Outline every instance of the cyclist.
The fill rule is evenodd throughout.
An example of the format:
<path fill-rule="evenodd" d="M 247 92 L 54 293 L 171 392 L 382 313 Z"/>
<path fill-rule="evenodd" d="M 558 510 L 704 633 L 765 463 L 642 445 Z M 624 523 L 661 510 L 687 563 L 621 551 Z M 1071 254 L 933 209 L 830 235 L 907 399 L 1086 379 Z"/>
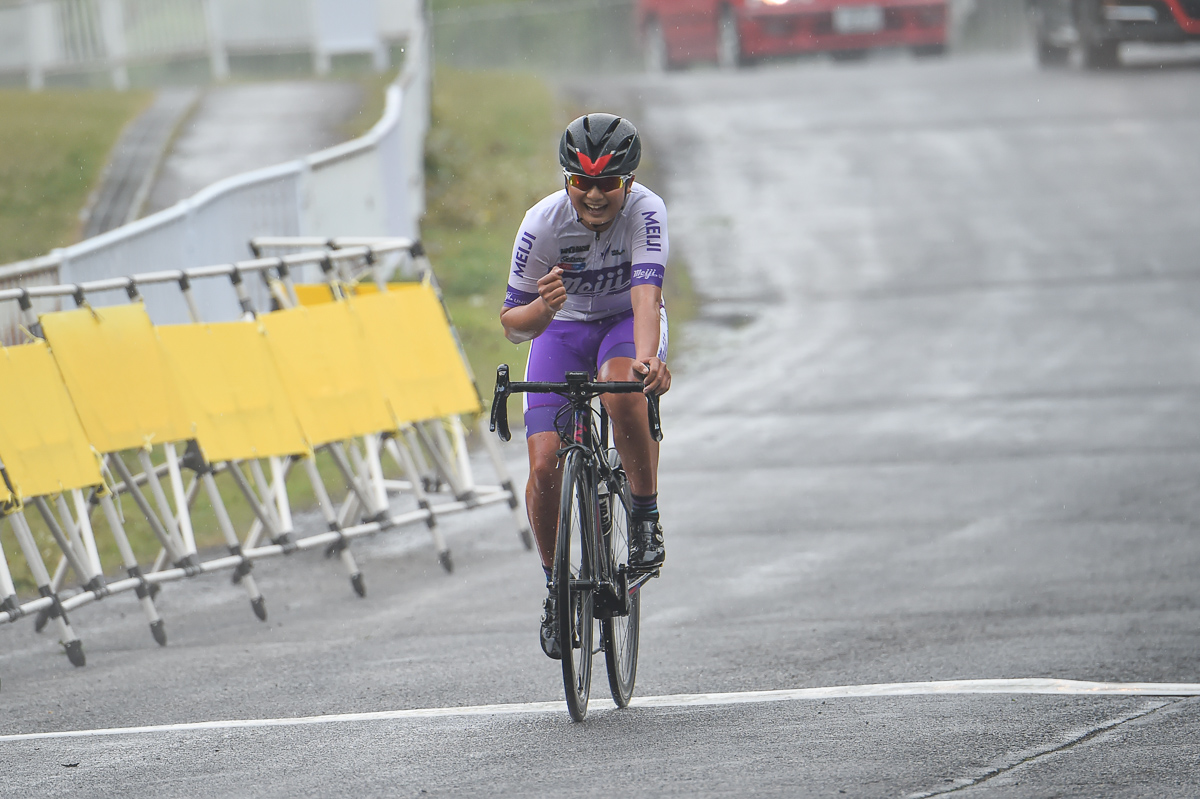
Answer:
<path fill-rule="evenodd" d="M 560 139 L 559 160 L 564 172 L 564 189 L 547 197 L 528 210 L 516 237 L 506 298 L 500 317 L 507 338 L 515 343 L 532 340 L 525 380 L 563 382 L 566 371 L 589 371 L 603 381 L 644 380 L 646 392 L 666 393 L 672 381 L 666 364 L 667 322 L 661 291 L 668 249 L 665 205 L 659 196 L 633 181 L 641 156 L 641 139 L 632 122 L 610 114 L 590 113 L 571 122 Z M 646 570 L 661 566 L 666 555 L 657 505 L 658 446 L 648 430 L 646 402 L 636 394 L 602 396 L 613 427 L 614 442 L 628 476 L 633 499 L 630 568 Z M 567 400 L 554 394 L 528 394 L 524 397 L 530 472 L 525 499 L 549 587 L 556 542 L 561 474 L 555 418 Z M 552 590 L 543 603 L 540 638 L 544 653 L 559 659 L 555 598 Z"/>

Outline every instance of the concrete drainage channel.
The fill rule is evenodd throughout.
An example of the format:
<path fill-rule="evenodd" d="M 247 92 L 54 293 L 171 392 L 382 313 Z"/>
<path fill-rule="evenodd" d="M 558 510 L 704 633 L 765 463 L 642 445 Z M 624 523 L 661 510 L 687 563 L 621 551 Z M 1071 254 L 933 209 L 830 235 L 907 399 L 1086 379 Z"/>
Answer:
<path fill-rule="evenodd" d="M 85 224 L 83 238 L 90 238 L 136 220 L 141 214 L 155 179 L 177 131 L 195 107 L 201 93 L 198 88 L 168 88 L 159 91 L 151 106 L 126 127 L 115 147 L 99 188 L 82 214 Z"/>

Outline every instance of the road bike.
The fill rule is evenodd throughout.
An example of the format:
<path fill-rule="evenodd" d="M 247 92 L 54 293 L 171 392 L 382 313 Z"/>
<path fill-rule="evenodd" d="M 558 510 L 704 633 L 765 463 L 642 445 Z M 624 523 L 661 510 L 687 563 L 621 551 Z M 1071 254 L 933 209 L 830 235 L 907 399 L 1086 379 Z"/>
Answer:
<path fill-rule="evenodd" d="M 604 650 L 611 694 L 618 708 L 629 705 L 636 679 L 642 585 L 659 574 L 659 570 L 633 570 L 628 565 L 631 523 L 631 491 L 617 452 L 609 446 L 609 420 L 602 404 L 597 412 L 591 401 L 603 393 L 642 393 L 641 382 L 592 382 L 588 372 L 566 372 L 564 382 L 510 382 L 508 365 L 499 366 L 489 428 L 505 441 L 510 439 L 506 400 L 514 393 L 555 393 L 569 400 L 560 411 L 555 425 L 562 445 L 557 453 L 563 465 L 557 537 L 551 584 L 557 602 L 562 670 L 568 710 L 575 721 L 585 719 L 590 695 L 593 655 Z M 647 394 L 648 417 L 653 440 L 662 440 L 658 395 Z M 596 621 L 600 628 L 600 647 L 593 648 Z"/>

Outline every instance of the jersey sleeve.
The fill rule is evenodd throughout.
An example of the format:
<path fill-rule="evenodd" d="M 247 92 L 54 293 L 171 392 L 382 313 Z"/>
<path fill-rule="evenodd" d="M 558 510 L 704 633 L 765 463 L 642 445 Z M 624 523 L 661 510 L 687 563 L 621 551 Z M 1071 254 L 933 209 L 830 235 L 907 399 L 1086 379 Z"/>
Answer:
<path fill-rule="evenodd" d="M 631 286 L 648 285 L 662 286 L 669 250 L 667 227 L 667 215 L 665 205 L 657 195 L 649 195 L 638 205 L 632 240 L 632 261 Z"/>
<path fill-rule="evenodd" d="M 518 231 L 514 245 L 504 307 L 508 308 L 526 305 L 538 298 L 537 284 L 539 279 L 547 274 L 552 266 L 550 255 L 552 249 L 551 234 L 544 224 L 539 224 L 532 211 L 527 213 Z"/>

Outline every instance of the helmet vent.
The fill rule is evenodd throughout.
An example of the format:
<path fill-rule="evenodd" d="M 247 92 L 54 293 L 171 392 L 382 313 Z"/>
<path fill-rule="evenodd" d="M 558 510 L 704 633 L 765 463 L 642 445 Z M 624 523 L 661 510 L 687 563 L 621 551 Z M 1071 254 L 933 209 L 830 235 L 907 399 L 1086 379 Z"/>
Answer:
<path fill-rule="evenodd" d="M 564 132 L 560 142 L 559 161 L 565 171 L 596 176 L 629 175 L 635 171 L 640 161 L 641 153 L 640 137 L 635 127 L 626 119 L 608 113 L 594 113 L 580 117 L 571 123 Z"/>

